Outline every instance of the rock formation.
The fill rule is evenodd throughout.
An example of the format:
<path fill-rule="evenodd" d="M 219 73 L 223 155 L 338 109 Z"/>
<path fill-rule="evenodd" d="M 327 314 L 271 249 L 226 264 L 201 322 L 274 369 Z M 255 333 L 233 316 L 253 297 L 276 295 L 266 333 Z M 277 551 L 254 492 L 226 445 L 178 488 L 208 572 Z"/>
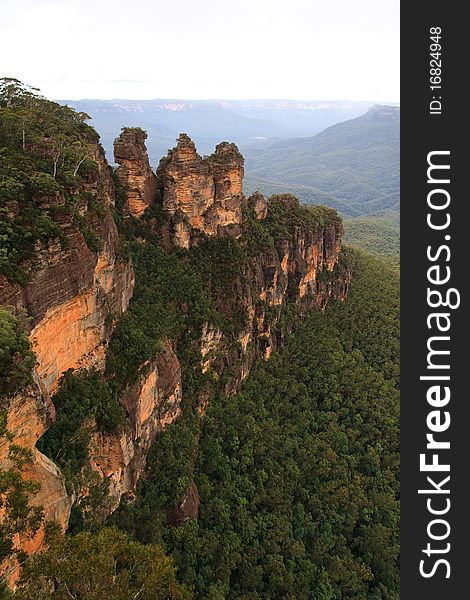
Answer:
<path fill-rule="evenodd" d="M 265 219 L 267 216 L 267 212 L 268 204 L 266 198 L 259 192 L 255 192 L 248 200 L 248 204 L 250 208 L 254 211 L 256 219 L 261 220 Z"/>
<path fill-rule="evenodd" d="M 186 134 L 181 134 L 176 147 L 160 163 L 157 173 L 163 189 L 163 207 L 170 216 L 174 230 L 173 244 L 186 249 L 202 233 L 209 236 L 229 234 L 238 237 L 240 233 L 240 227 L 242 212 L 244 160 L 235 145 L 224 142 L 217 146 L 214 154 L 203 159 L 198 155 L 194 144 Z"/>
<path fill-rule="evenodd" d="M 28 283 L 23 288 L 18 284 L 12 284 L 4 277 L 0 275 L 0 304 L 12 307 L 16 310 L 25 309 L 32 320 L 31 341 L 38 360 L 37 373 L 42 384 L 49 393 L 54 390 L 62 373 L 69 369 L 95 366 L 99 368 L 103 366 L 106 342 L 112 330 L 112 325 L 127 308 L 133 292 L 134 276 L 131 262 L 116 259 L 119 242 L 117 229 L 110 209 L 114 202 L 114 188 L 104 156 L 97 146 L 94 157 L 99 169 L 84 186 L 84 191 L 89 194 L 90 201 L 84 203 L 80 195 L 78 210 L 83 220 L 89 214 L 89 205 L 92 201 L 100 204 L 101 216 L 90 214 L 91 224 L 101 246 L 98 252 L 93 250 L 87 245 L 83 232 L 73 223 L 73 216 L 66 212 L 57 212 L 55 219 L 63 234 L 63 241 L 57 238 L 47 243 L 37 243 L 33 254 L 25 267 L 28 273 Z M 64 205 L 64 198 L 59 194 L 52 197 L 42 197 L 38 199 L 41 206 Z"/>
<path fill-rule="evenodd" d="M 295 303 L 298 307 L 299 318 L 313 307 L 322 309 L 330 298 L 346 299 L 352 273 L 348 267 L 335 271 L 341 249 L 341 238 L 344 232 L 342 223 L 338 218 L 325 225 L 316 224 L 314 228 L 307 225 L 298 225 L 293 228 L 293 235 L 285 237 L 281 235 L 273 248 L 267 248 L 247 264 L 242 274 L 233 281 L 233 290 L 230 296 L 222 300 L 222 311 L 229 315 L 240 308 L 247 316 L 246 325 L 238 334 L 235 349 L 233 342 L 224 338 L 221 332 L 207 324 L 203 329 L 201 341 L 201 367 L 204 372 L 210 368 L 220 377 L 227 366 L 235 373 L 224 390 L 228 395 L 239 390 L 242 381 L 247 377 L 256 358 L 268 359 L 275 349 L 280 347 L 290 330 L 277 327 L 287 301 Z M 298 207 L 298 200 L 290 196 L 281 196 L 268 202 L 259 193 L 248 200 L 258 220 L 261 213 L 266 219 L 269 215 L 270 205 L 283 205 L 292 210 Z"/>
<path fill-rule="evenodd" d="M 37 357 L 36 385 L 7 401 L 8 426 L 16 443 L 33 451 L 33 459 L 25 475 L 41 483 L 41 491 L 35 500 L 46 506 L 46 515 L 66 528 L 73 499 L 66 491 L 63 476 L 55 465 L 35 448 L 36 442 L 53 422 L 56 414 L 49 396 L 56 390 L 60 377 L 67 369 L 104 368 L 107 343 L 117 321 L 127 309 L 134 291 L 134 273 L 130 260 L 119 259 L 119 235 L 111 212 L 116 198 L 110 170 L 98 144 L 93 156 L 98 169 L 85 177 L 81 190 L 68 190 L 76 199 L 75 208 L 80 218 L 62 209 L 53 213 L 64 238 L 38 243 L 27 263 L 28 283 L 22 287 L 0 276 L 0 304 L 27 311 L 31 318 L 30 340 Z M 286 231 L 272 237 L 275 243 L 259 249 L 232 279 L 230 291 L 216 299 L 217 309 L 229 319 L 243 312 L 243 327 L 230 337 L 212 323 L 206 323 L 194 351 L 199 353 L 202 373 L 211 373 L 217 381 L 229 369 L 225 391 L 228 395 L 237 391 L 257 358 L 267 358 L 282 344 L 290 326 L 279 326 L 287 302 L 295 306 L 300 316 L 314 306 L 322 308 L 330 298 L 346 298 L 351 272 L 338 266 L 343 228 L 336 216 L 326 222 L 293 222 Z M 176 247 L 189 249 L 207 236 L 235 237 L 244 248 L 248 243 L 243 236 L 246 213 L 259 228 L 281 206 L 287 213 L 298 211 L 298 201 L 289 196 L 266 200 L 259 192 L 247 199 L 243 196 L 243 158 L 234 144 L 220 143 L 210 157 L 200 158 L 190 137 L 181 133 L 176 147 L 160 163 L 156 177 L 151 171 L 144 142 L 146 133 L 137 129 L 125 129 L 115 143 L 116 173 L 126 195 L 122 214 L 139 218 L 153 202 L 160 202 L 167 222 L 152 232 Z M 108 512 L 116 508 L 122 495 L 132 493 L 144 469 L 147 454 L 157 434 L 180 414 L 183 389 L 180 363 L 175 352 L 175 340 L 164 339 L 155 357 L 141 365 L 134 382 L 120 390 L 120 399 L 127 415 L 127 426 L 117 433 L 104 433 L 95 427 L 91 435 L 89 466 L 109 483 L 110 505 Z M 185 496 L 168 516 L 168 521 L 177 523 L 198 515 L 198 491 L 192 483 Z M 46 211 L 65 206 L 64 194 L 58 193 L 35 198 L 36 204 Z M 101 243 L 91 247 L 81 223 L 86 222 Z M 19 543 L 30 551 L 38 550 L 42 540 L 42 530 L 34 540 Z M 200 398 L 200 413 L 210 399 L 210 392 Z M 0 463 L 6 461 L 5 448 L 0 448 Z M 8 211 L 18 210 L 10 202 Z"/>
<path fill-rule="evenodd" d="M 179 502 L 177 506 L 169 509 L 166 516 L 167 523 L 170 525 L 178 525 L 194 519 L 198 517 L 199 507 L 200 501 L 198 489 L 194 482 L 191 482 L 188 487 L 187 491 L 183 498 Z"/>
<path fill-rule="evenodd" d="M 127 201 L 124 208 L 125 213 L 137 218 L 141 217 L 144 212 L 155 200 L 157 187 L 155 175 L 150 167 L 147 151 L 145 146 L 146 132 L 138 128 L 124 128 L 121 134 L 114 142 L 114 154 L 115 160 L 120 166 L 116 169 L 116 174 L 127 193 Z"/>
<path fill-rule="evenodd" d="M 7 412 L 6 428 L 9 434 L 9 439 L 5 436 L 0 436 L 0 468 L 10 468 L 8 454 L 10 443 L 32 451 L 31 459 L 26 462 L 23 471 L 23 478 L 39 483 L 40 489 L 31 500 L 31 506 L 43 506 L 45 521 L 56 521 L 64 531 L 67 527 L 72 504 L 72 499 L 67 492 L 64 478 L 59 469 L 52 460 L 37 450 L 35 446 L 38 440 L 50 426 L 55 417 L 55 409 L 46 391 L 41 391 L 39 381 L 29 387 L 8 400 L 1 408 Z M 40 528 L 38 532 L 32 537 L 17 535 L 13 541 L 15 550 L 21 549 L 29 553 L 35 553 L 42 545 L 44 538 L 44 529 Z M 19 567 L 16 559 L 12 558 L 0 567 L 0 573 L 5 574 L 8 581 L 13 584 L 19 576 Z"/>
<path fill-rule="evenodd" d="M 81 190 L 68 190 L 77 196 L 77 209 L 93 230 L 100 243 L 99 251 L 90 249 L 80 228 L 74 223 L 73 215 L 64 211 L 54 213 L 63 237 L 45 243 L 37 242 L 33 253 L 24 267 L 28 274 L 28 283 L 23 287 L 0 275 L 0 303 L 14 311 L 25 310 L 31 318 L 31 329 L 29 337 L 36 355 L 35 386 L 7 401 L 7 428 L 13 436 L 14 443 L 33 451 L 33 462 L 27 465 L 26 476 L 41 483 L 41 490 L 34 500 L 46 507 L 46 519 L 53 519 L 67 527 L 72 499 L 66 494 L 63 476 L 58 468 L 35 448 L 36 442 L 55 419 L 55 409 L 48 395 L 56 389 L 61 375 L 67 370 L 94 367 L 100 369 L 104 367 L 105 348 L 115 322 L 127 308 L 134 289 L 134 276 L 132 263 L 117 259 L 119 242 L 117 230 L 111 211 L 115 198 L 114 187 L 103 152 L 97 144 L 93 155 L 97 168 L 85 181 Z M 56 194 L 35 198 L 36 203 L 45 210 L 65 203 L 63 194 Z M 44 533 L 41 529 L 36 537 L 21 545 L 32 552 L 39 548 Z M 101 216 L 95 214 L 89 209 L 92 203 L 99 203 Z"/>
<path fill-rule="evenodd" d="M 160 351 L 153 361 L 143 365 L 138 381 L 123 392 L 121 400 L 128 414 L 130 425 L 127 430 L 114 434 L 106 434 L 96 431 L 93 435 L 90 451 L 92 468 L 110 482 L 111 511 L 117 507 L 122 495 L 133 490 L 145 466 L 146 456 L 157 434 L 169 424 L 175 420 L 180 413 L 180 405 L 182 397 L 181 367 L 169 341 L 165 340 Z"/>

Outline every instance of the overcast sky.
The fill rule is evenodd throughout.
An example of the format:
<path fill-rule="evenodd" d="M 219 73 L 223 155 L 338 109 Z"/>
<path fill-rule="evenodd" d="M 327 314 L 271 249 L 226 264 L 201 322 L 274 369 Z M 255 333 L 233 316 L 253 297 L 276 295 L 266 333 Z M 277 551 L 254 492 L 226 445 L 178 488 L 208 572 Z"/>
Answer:
<path fill-rule="evenodd" d="M 57 99 L 108 98 L 146 99 L 154 98 L 229 99 L 263 98 L 399 101 L 399 0 L 0 0 L 0 76 L 12 76 L 39 87 L 47 97 Z"/>

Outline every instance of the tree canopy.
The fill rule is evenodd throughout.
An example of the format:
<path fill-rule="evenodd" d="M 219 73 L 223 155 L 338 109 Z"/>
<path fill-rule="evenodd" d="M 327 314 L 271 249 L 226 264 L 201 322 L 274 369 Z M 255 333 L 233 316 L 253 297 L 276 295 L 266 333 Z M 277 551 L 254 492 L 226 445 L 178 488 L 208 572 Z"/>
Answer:
<path fill-rule="evenodd" d="M 97 535 L 86 532 L 73 536 L 65 536 L 55 527 L 49 527 L 46 539 L 48 549 L 30 558 L 25 564 L 14 596 L 15 600 L 89 600 L 129 600 L 133 598 L 143 600 L 188 600 L 190 596 L 188 591 L 176 581 L 175 569 L 170 559 L 164 555 L 160 548 L 153 546 L 145 546 L 129 539 L 124 533 L 112 528 L 104 528 Z"/>

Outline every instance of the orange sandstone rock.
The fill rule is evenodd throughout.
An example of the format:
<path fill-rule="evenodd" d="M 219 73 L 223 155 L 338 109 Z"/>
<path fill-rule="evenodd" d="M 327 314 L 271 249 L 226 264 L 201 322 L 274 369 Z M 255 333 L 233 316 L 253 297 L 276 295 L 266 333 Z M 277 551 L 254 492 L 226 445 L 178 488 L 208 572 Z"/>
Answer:
<path fill-rule="evenodd" d="M 133 490 L 145 466 L 146 455 L 157 434 L 177 418 L 181 410 L 180 405 L 182 397 L 181 367 L 169 341 L 164 341 L 161 352 L 154 359 L 143 366 L 141 374 L 137 382 L 126 390 L 121 400 L 127 411 L 130 421 L 130 429 L 122 433 L 108 434 L 97 432 L 93 434 L 90 449 L 92 468 L 104 478 L 108 478 L 110 485 L 110 495 L 112 499 L 112 511 L 116 508 L 122 495 Z"/>
<path fill-rule="evenodd" d="M 174 229 L 173 241 L 176 246 L 187 248 L 200 233 L 211 236 L 228 234 L 236 237 L 240 235 L 240 226 L 242 218 L 244 160 L 235 145 L 224 142 L 218 145 L 211 156 L 204 158 L 198 155 L 194 143 L 184 132 L 179 137 L 177 145 L 160 163 L 157 173 L 163 188 L 163 208 L 169 213 Z"/>
<path fill-rule="evenodd" d="M 121 134 L 114 142 L 114 152 L 115 160 L 119 165 L 116 174 L 121 182 L 127 194 L 127 203 L 125 208 L 130 215 L 139 218 L 150 205 L 155 201 L 157 188 L 156 178 L 149 164 L 148 154 L 145 146 L 146 132 L 138 128 L 124 128 Z"/>
<path fill-rule="evenodd" d="M 35 447 L 37 441 L 49 427 L 55 417 L 54 407 L 47 393 L 36 383 L 6 401 L 5 409 L 7 413 L 7 420 L 6 427 L 11 437 L 10 441 L 4 435 L 0 440 L 0 469 L 6 469 L 10 467 L 8 456 L 8 450 L 11 443 L 31 451 L 32 456 L 31 460 L 27 461 L 22 472 L 22 477 L 36 482 L 40 485 L 40 489 L 31 499 L 31 506 L 43 506 L 45 521 L 56 521 L 65 531 L 69 519 L 72 502 L 66 491 L 65 481 L 58 467 Z M 42 526 L 33 537 L 18 536 L 13 540 L 15 550 L 23 550 L 29 554 L 33 554 L 41 549 L 44 538 L 44 528 Z M 0 572 L 5 574 L 12 587 L 20 574 L 20 570 L 17 560 L 13 557 L 0 566 Z"/>

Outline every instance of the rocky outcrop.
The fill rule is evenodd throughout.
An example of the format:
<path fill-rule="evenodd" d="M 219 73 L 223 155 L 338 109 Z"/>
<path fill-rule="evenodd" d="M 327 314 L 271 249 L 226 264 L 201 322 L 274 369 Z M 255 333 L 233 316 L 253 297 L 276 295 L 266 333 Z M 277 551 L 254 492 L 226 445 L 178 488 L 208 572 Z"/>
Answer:
<path fill-rule="evenodd" d="M 253 211 L 257 220 L 263 220 L 267 217 L 268 203 L 265 197 L 259 192 L 255 192 L 249 197 L 248 201 L 248 205 Z"/>
<path fill-rule="evenodd" d="M 74 215 L 67 211 L 55 211 L 54 218 L 61 231 L 62 239 L 56 238 L 47 243 L 37 242 L 34 252 L 23 266 L 28 275 L 28 285 L 11 284 L 5 277 L 0 276 L 0 305 L 10 306 L 15 310 L 24 309 L 31 318 L 30 340 L 37 357 L 37 374 L 48 393 L 54 390 L 62 373 L 69 369 L 94 366 L 102 368 L 106 342 L 112 331 L 113 324 L 127 308 L 134 289 L 134 275 L 131 262 L 118 260 L 119 237 L 110 209 L 114 203 L 114 188 L 102 150 L 97 146 L 94 157 L 98 168 L 83 185 L 82 190 L 70 190 L 77 198 L 76 209 L 82 221 L 88 220 L 87 231 L 92 230 L 100 249 L 91 249 L 85 240 L 86 231 L 82 231 L 74 222 Z M 35 199 L 41 205 L 63 205 L 65 201 L 61 193 L 54 196 Z M 92 204 L 99 204 L 99 214 L 90 210 Z"/>
<path fill-rule="evenodd" d="M 114 258 L 107 253 L 102 253 L 87 274 L 91 276 L 90 284 L 75 295 L 55 306 L 48 307 L 42 319 L 34 326 L 30 336 L 38 361 L 37 372 L 48 391 L 54 391 L 61 374 L 70 368 L 74 369 L 95 367 L 100 369 L 104 367 L 105 346 L 112 329 L 113 322 L 126 310 L 133 290 L 134 281 L 132 268 L 128 264 L 116 263 Z"/>
<path fill-rule="evenodd" d="M 176 506 L 167 510 L 166 519 L 168 525 L 179 525 L 181 524 L 197 518 L 199 513 L 200 498 L 196 484 L 191 481 L 186 493 Z"/>
<path fill-rule="evenodd" d="M 161 350 L 155 358 L 143 366 L 137 382 L 126 389 L 120 399 L 128 414 L 130 425 L 125 431 L 110 435 L 96 431 L 93 435 L 90 450 L 92 468 L 109 481 L 109 493 L 112 500 L 110 510 L 116 508 L 122 495 L 133 490 L 145 466 L 146 456 L 157 434 L 176 419 L 180 412 L 180 405 L 182 397 L 181 367 L 169 341 L 164 339 Z"/>
<path fill-rule="evenodd" d="M 41 390 L 38 382 L 22 392 L 5 401 L 1 407 L 7 414 L 6 426 L 9 436 L 0 436 L 0 469 L 6 469 L 10 468 L 8 453 L 11 444 L 24 448 L 31 451 L 31 459 L 25 462 L 22 472 L 23 478 L 39 483 L 39 491 L 32 496 L 30 505 L 43 507 L 45 521 L 56 521 L 64 531 L 68 524 L 71 509 L 72 501 L 66 490 L 65 481 L 58 467 L 35 447 L 36 443 L 53 422 L 55 415 L 54 407 L 47 393 Z M 42 546 L 44 538 L 44 530 L 42 526 L 35 535 L 31 536 L 24 535 L 15 537 L 13 541 L 15 550 L 22 550 L 30 554 L 37 552 Z M 1 571 L 8 574 L 7 578 L 10 583 L 14 583 L 19 575 L 19 570 L 17 561 L 14 557 L 0 566 Z"/>
<path fill-rule="evenodd" d="M 119 166 L 116 170 L 116 174 L 125 190 L 127 197 L 127 201 L 124 207 L 124 213 L 137 218 L 141 217 L 145 210 L 155 202 L 157 188 L 156 177 L 149 165 L 149 160 L 145 144 L 147 133 L 138 128 L 124 128 L 121 134 L 114 142 L 114 157 Z"/>
<path fill-rule="evenodd" d="M 207 323 L 203 328 L 201 339 L 201 368 L 204 373 L 210 368 L 218 379 L 228 367 L 234 375 L 228 380 L 225 390 L 227 394 L 235 393 L 249 373 L 256 358 L 268 359 L 274 350 L 282 346 L 285 338 L 291 331 L 293 325 L 285 324 L 279 327 L 287 302 L 296 307 L 297 318 L 302 318 L 311 308 L 323 309 L 330 299 L 346 299 L 352 274 L 349 266 L 341 266 L 338 262 L 341 250 L 342 222 L 337 218 L 324 225 L 316 223 L 314 227 L 307 225 L 294 225 L 290 236 L 278 236 L 274 248 L 267 248 L 248 262 L 240 275 L 233 282 L 231 295 L 222 299 L 220 309 L 231 318 L 241 311 L 246 315 L 246 324 L 237 335 L 235 340 L 225 338 L 218 329 Z M 298 200 L 290 196 L 280 196 L 266 203 L 266 217 L 269 217 L 270 205 L 284 205 L 289 211 L 298 208 Z M 263 202 L 258 196 L 255 206 L 251 203 L 253 210 Z M 206 405 L 206 398 L 201 398 L 202 405 Z"/>
<path fill-rule="evenodd" d="M 224 142 L 218 145 L 211 156 L 202 158 L 198 155 L 194 144 L 186 134 L 181 134 L 176 147 L 160 163 L 157 173 L 163 192 L 163 207 L 169 216 L 173 230 L 172 242 L 177 246 L 187 249 L 202 233 L 210 236 L 230 234 L 236 237 L 240 236 L 240 228 L 242 213 L 244 160 L 235 145 Z"/>
<path fill-rule="evenodd" d="M 51 215 L 60 232 L 59 236 L 46 242 L 38 241 L 22 267 L 28 277 L 27 285 L 21 286 L 0 275 L 0 304 L 7 306 L 13 311 L 25 311 L 30 317 L 29 339 L 36 354 L 35 385 L 12 398 L 5 400 L 8 430 L 14 443 L 31 451 L 33 459 L 25 465 L 24 476 L 40 483 L 40 490 L 32 499 L 32 503 L 44 506 L 46 520 L 57 520 L 65 530 L 68 523 L 72 501 L 66 490 L 64 479 L 58 467 L 35 447 L 38 440 L 55 420 L 55 411 L 49 395 L 55 391 L 61 375 L 67 370 L 93 367 L 104 368 L 105 349 L 114 324 L 127 308 L 134 289 L 134 272 L 130 261 L 118 259 L 119 237 L 111 211 L 115 201 L 115 191 L 109 168 L 101 148 L 97 143 L 91 152 L 96 167 L 84 176 L 81 183 L 64 191 L 32 198 L 36 206 Z M 17 540 L 18 547 L 34 553 L 41 545 L 44 533 L 42 527 L 33 539 Z M 65 207 L 65 193 L 73 199 L 74 212 Z M 95 242 L 94 246 L 86 241 L 88 235 Z M 1 451 L 5 460 L 5 446 Z"/>

